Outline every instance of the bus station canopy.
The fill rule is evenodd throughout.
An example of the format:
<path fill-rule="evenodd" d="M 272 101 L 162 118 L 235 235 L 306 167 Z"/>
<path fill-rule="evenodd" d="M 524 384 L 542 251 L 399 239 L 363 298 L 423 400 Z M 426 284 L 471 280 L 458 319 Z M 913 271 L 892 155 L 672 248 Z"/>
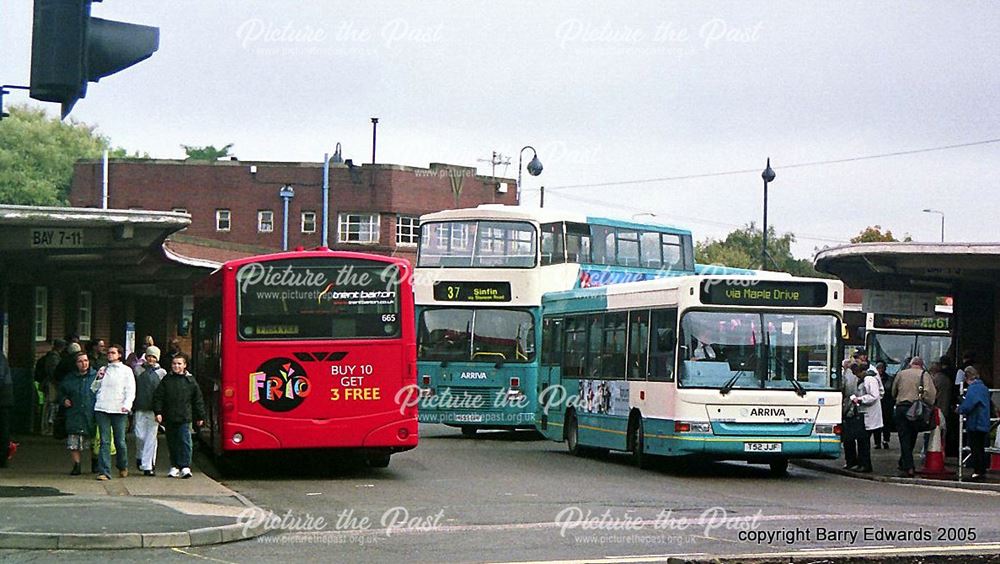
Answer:
<path fill-rule="evenodd" d="M 923 292 L 934 292 L 940 295 L 948 295 L 960 285 L 969 284 L 1000 285 L 1000 243 L 943 243 L 939 244 L 894 242 L 890 243 L 861 243 L 825 249 L 816 254 L 814 264 L 818 271 L 834 275 L 851 288 L 881 290 Z"/>
<path fill-rule="evenodd" d="M 21 283 L 53 281 L 53 276 L 63 280 L 87 279 L 126 285 L 151 285 L 174 278 L 185 280 L 192 274 L 192 265 L 182 264 L 165 255 L 163 244 L 168 236 L 188 226 L 191 220 L 189 214 L 158 211 L 0 205 L 0 278 Z"/>

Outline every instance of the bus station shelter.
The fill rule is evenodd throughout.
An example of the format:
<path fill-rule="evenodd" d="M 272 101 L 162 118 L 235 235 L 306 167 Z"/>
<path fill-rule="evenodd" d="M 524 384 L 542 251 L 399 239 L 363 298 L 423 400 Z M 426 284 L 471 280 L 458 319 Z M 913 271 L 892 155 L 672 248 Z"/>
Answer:
<path fill-rule="evenodd" d="M 816 254 L 814 265 L 818 271 L 834 275 L 853 289 L 927 293 L 953 297 L 952 340 L 952 354 L 958 362 L 966 352 L 975 351 L 984 382 L 992 388 L 998 385 L 996 374 L 1000 374 L 1000 316 L 997 309 L 1000 304 L 1000 243 L 943 243 L 939 244 L 894 242 L 890 243 L 861 243 L 825 249 Z"/>
<path fill-rule="evenodd" d="M 185 297 L 194 281 L 207 275 L 217 263 L 186 261 L 170 252 L 164 244 L 167 237 L 189 226 L 189 214 L 157 211 L 0 205 L 0 344 L 14 371 L 18 406 L 23 408 L 30 403 L 33 369 L 36 359 L 50 349 L 52 339 L 78 334 L 82 347 L 97 339 L 129 346 L 145 334 L 156 336 L 157 344 L 164 345 L 166 339 L 184 333 Z M 15 407 L 14 427 L 24 430 L 26 413 Z"/>

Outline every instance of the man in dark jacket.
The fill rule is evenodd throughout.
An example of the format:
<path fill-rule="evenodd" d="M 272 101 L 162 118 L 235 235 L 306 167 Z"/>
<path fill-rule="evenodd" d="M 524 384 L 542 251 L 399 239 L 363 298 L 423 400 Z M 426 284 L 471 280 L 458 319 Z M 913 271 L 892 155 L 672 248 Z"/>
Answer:
<path fill-rule="evenodd" d="M 11 411 L 14 404 L 13 379 L 11 370 L 4 352 L 0 350 L 0 468 L 6 468 L 8 463 L 7 457 L 10 440 L 10 423 Z"/>
<path fill-rule="evenodd" d="M 45 399 L 39 419 L 40 423 L 36 428 L 44 435 L 52 435 L 52 423 L 57 406 L 55 394 L 58 387 L 58 379 L 57 370 L 67 345 L 63 339 L 53 339 L 51 349 L 44 355 L 38 359 L 35 365 L 34 377 L 38 387 Z"/>
<path fill-rule="evenodd" d="M 163 423 L 165 427 L 171 462 L 171 468 L 167 476 L 172 477 L 190 478 L 192 474 L 190 468 L 192 448 L 191 437 L 191 421 L 199 428 L 204 422 L 205 410 L 201 391 L 193 376 L 187 371 L 188 359 L 186 354 L 180 353 L 171 361 L 171 371 L 162 380 L 153 395 L 153 409 L 157 423 Z"/>

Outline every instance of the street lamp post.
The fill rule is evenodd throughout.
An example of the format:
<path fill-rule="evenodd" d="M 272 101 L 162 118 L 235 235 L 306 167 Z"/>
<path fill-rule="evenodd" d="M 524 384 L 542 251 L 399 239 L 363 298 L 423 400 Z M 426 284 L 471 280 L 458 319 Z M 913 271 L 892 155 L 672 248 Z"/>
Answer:
<path fill-rule="evenodd" d="M 944 212 L 938 210 L 932 209 L 923 209 L 922 211 L 926 213 L 930 213 L 939 214 L 941 217 L 941 227 L 940 232 L 941 242 L 944 243 L 945 241 L 945 216 Z"/>
<path fill-rule="evenodd" d="M 329 170 L 331 162 L 335 164 L 343 164 L 343 159 L 341 153 L 341 145 L 338 141 L 336 145 L 335 151 L 332 157 L 327 153 L 324 154 L 323 187 L 323 195 L 322 240 L 321 247 L 328 247 L 329 219 Z"/>
<path fill-rule="evenodd" d="M 537 176 L 541 174 L 543 170 L 543 166 L 541 162 L 538 158 L 536 150 L 530 146 L 523 147 L 519 153 L 519 161 L 517 185 L 517 201 L 519 205 L 521 201 L 521 188 L 522 170 L 523 152 L 528 149 L 531 149 L 533 156 L 532 160 L 528 163 L 527 168 L 528 171 L 531 176 Z"/>
<path fill-rule="evenodd" d="M 761 176 L 764 182 L 763 201 L 763 221 L 762 240 L 761 269 L 766 269 L 768 253 L 767 250 L 768 226 L 767 218 L 768 200 L 768 184 L 774 180 L 776 176 L 775 172 L 770 168 L 770 160 L 768 157 L 766 167 Z"/>
<path fill-rule="evenodd" d="M 282 186 L 278 193 L 283 202 L 283 230 L 282 249 L 287 252 L 288 249 L 288 227 L 289 203 L 294 196 L 294 188 L 290 185 L 287 184 Z"/>

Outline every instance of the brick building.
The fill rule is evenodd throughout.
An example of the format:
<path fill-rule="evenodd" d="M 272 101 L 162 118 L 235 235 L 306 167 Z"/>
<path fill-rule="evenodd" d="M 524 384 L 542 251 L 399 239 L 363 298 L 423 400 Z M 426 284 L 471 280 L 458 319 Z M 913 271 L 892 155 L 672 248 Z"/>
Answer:
<path fill-rule="evenodd" d="M 145 160 L 113 159 L 108 163 L 108 208 L 188 212 L 193 220 L 186 230 L 170 238 L 169 249 L 192 258 L 226 259 L 230 250 L 234 256 L 282 249 L 283 203 L 278 194 L 284 185 L 294 188 L 294 196 L 289 202 L 288 248 L 321 246 L 324 207 L 322 201 L 323 163 L 284 163 L 280 162 Z M 432 163 L 428 169 L 386 164 L 352 166 L 331 164 L 329 180 L 329 248 L 415 257 L 418 232 L 417 219 L 422 214 L 457 207 L 471 207 L 484 203 L 516 204 L 515 181 L 477 175 L 474 168 Z M 77 162 L 70 197 L 73 207 L 101 207 L 103 196 L 103 166 L 100 160 Z"/>

